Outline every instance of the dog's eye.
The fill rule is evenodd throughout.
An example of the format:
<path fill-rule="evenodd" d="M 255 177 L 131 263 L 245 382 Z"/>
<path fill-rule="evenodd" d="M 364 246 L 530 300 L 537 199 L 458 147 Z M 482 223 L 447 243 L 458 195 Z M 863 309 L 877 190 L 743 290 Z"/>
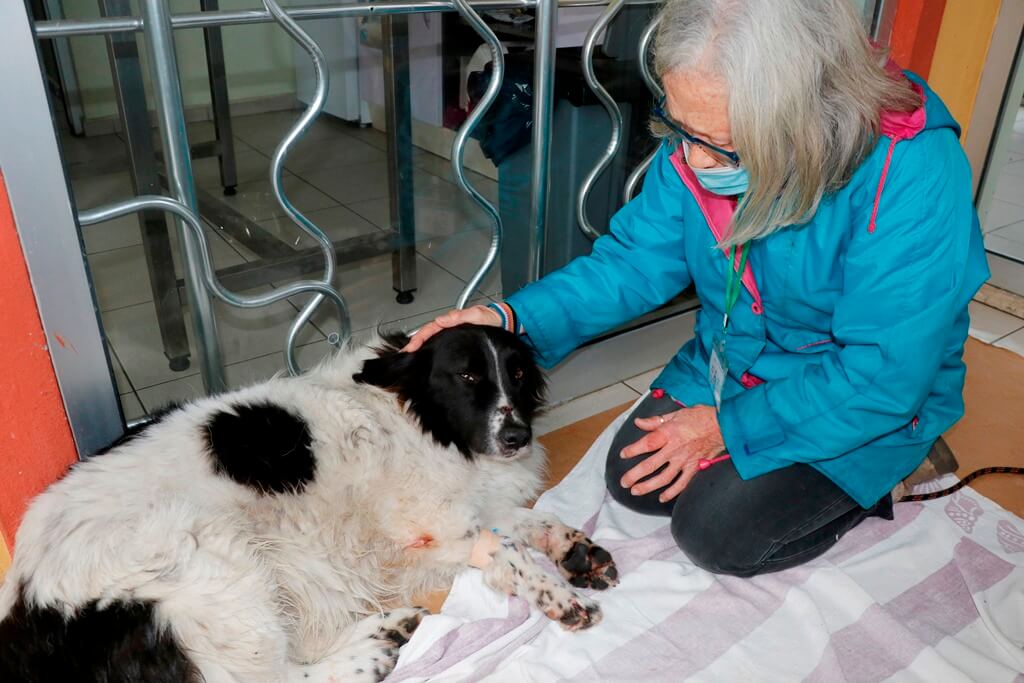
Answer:
<path fill-rule="evenodd" d="M 470 384 L 475 384 L 479 379 L 476 375 L 469 373 L 459 373 L 459 377 L 464 381 Z"/>
<path fill-rule="evenodd" d="M 525 374 L 523 369 L 521 368 L 517 368 L 514 372 L 512 377 L 516 380 L 522 380 Z"/>

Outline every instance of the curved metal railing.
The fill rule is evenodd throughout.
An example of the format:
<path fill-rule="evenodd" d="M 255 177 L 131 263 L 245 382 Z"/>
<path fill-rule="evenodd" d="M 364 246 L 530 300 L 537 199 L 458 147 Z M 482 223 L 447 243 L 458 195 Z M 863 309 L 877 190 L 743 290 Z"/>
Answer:
<path fill-rule="evenodd" d="M 310 104 L 278 145 L 271 160 L 270 169 L 271 189 L 276 199 L 293 222 L 316 241 L 324 254 L 325 262 L 324 274 L 320 282 L 334 294 L 339 316 L 338 344 L 347 339 L 351 332 L 350 316 L 344 298 L 333 287 L 336 266 L 334 245 L 329 237 L 293 205 L 284 192 L 283 183 L 283 169 L 285 158 L 323 109 L 329 86 L 329 77 L 326 59 L 320 47 L 280 6 L 275 0 L 263 0 L 264 6 L 274 19 L 309 55 L 313 63 L 315 80 L 314 96 Z M 328 294 L 324 291 L 320 290 L 303 307 L 289 329 L 285 347 L 285 358 L 290 373 L 297 376 L 300 372 L 295 356 L 295 346 L 299 331 L 307 323 Z"/>
<path fill-rule="evenodd" d="M 650 70 L 650 44 L 658 25 L 660 16 L 656 16 L 648 24 L 641 35 L 638 47 L 638 61 L 641 74 L 646 85 L 656 99 L 660 100 L 664 93 L 659 83 Z M 623 195 L 623 201 L 628 202 L 632 199 L 640 180 L 648 170 L 659 148 L 656 146 L 630 173 L 624 186 Z"/>
<path fill-rule="evenodd" d="M 504 77 L 504 55 L 498 38 L 466 0 L 452 0 L 456 9 L 489 46 L 492 60 L 492 71 L 490 80 L 482 98 L 460 127 L 453 141 L 451 159 L 453 174 L 458 185 L 466 193 L 486 212 L 492 223 L 491 243 L 484 261 L 457 298 L 456 307 L 462 309 L 477 290 L 496 260 L 500 252 L 503 235 L 503 225 L 497 209 L 470 184 L 466 177 L 463 158 L 467 139 L 496 99 Z"/>
<path fill-rule="evenodd" d="M 343 298 L 332 286 L 321 281 L 311 280 L 300 280 L 261 295 L 242 295 L 224 288 L 217 278 L 206 236 L 199 217 L 182 202 L 162 195 L 142 195 L 137 197 L 81 212 L 77 215 L 82 226 L 108 221 L 132 213 L 147 210 L 157 210 L 171 213 L 179 217 L 193 234 L 199 254 L 198 260 L 204 284 L 211 294 L 227 304 L 242 308 L 255 308 L 265 306 L 307 292 L 315 292 L 317 297 L 330 299 L 336 306 L 340 315 L 344 316 L 346 308 Z M 329 342 L 337 348 L 342 341 L 338 335 L 330 335 Z M 291 374 L 299 374 L 298 368 L 294 370 L 289 366 Z"/>
<path fill-rule="evenodd" d="M 601 234 L 590 222 L 586 214 L 586 202 L 596 180 L 606 169 L 617 153 L 621 144 L 623 124 L 623 116 L 616 102 L 598 80 L 594 71 L 593 58 L 597 39 L 607 28 L 626 2 L 626 0 L 611 0 L 587 33 L 584 41 L 582 53 L 582 67 L 585 80 L 605 108 L 611 120 L 612 126 L 611 138 L 605 151 L 583 181 L 577 199 L 577 219 L 581 230 L 591 240 L 597 239 Z"/>

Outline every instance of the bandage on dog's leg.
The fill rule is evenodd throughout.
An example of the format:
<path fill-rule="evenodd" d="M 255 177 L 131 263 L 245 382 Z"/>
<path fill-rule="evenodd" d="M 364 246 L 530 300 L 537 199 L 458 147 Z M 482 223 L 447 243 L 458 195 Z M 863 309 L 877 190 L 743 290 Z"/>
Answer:
<path fill-rule="evenodd" d="M 469 565 L 476 568 L 484 569 L 491 565 L 494 559 L 494 555 L 499 546 L 500 541 L 497 535 L 488 530 L 481 530 L 477 541 L 471 550 L 469 561 Z"/>

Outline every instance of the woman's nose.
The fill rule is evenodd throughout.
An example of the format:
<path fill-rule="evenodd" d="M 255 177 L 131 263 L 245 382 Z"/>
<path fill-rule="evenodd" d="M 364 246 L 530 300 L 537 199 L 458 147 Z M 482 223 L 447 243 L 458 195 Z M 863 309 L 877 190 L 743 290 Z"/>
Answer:
<path fill-rule="evenodd" d="M 687 161 L 691 167 L 699 169 L 709 169 L 720 165 L 718 161 L 707 153 L 703 146 L 695 144 L 691 145 Z"/>

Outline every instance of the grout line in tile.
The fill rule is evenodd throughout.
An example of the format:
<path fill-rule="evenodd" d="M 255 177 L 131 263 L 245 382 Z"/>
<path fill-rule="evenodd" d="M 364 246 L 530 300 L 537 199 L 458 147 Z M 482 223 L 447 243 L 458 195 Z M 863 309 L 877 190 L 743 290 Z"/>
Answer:
<path fill-rule="evenodd" d="M 1024 323 L 1021 326 L 1011 331 L 1004 335 L 999 337 L 992 340 L 989 344 L 993 345 L 1022 330 L 1024 330 Z"/>
<path fill-rule="evenodd" d="M 112 361 L 117 364 L 129 385 L 131 391 L 126 393 L 138 393 L 135 385 L 120 359 L 112 342 L 111 343 L 108 339 L 106 345 L 112 357 Z M 116 377 L 114 377 L 115 387 L 116 389 Z"/>

